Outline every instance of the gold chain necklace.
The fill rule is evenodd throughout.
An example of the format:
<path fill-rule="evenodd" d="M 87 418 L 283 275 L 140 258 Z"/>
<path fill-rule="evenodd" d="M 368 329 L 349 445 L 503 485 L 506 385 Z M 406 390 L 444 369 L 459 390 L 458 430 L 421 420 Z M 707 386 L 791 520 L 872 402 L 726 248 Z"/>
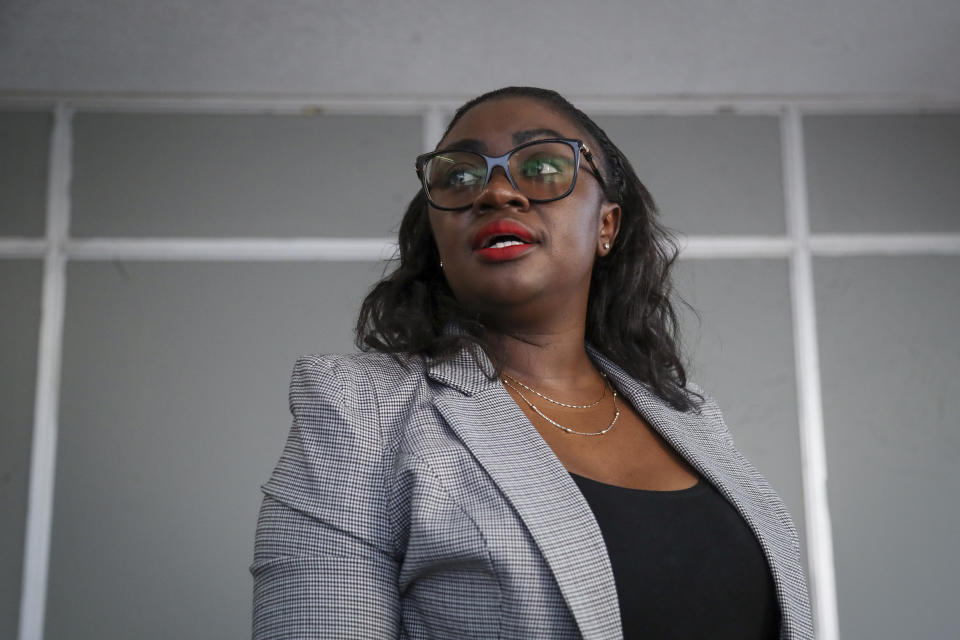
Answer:
<path fill-rule="evenodd" d="M 535 412 L 541 417 L 556 427 L 568 433 L 587 436 L 600 436 L 609 432 L 615 425 L 621 413 L 617 405 L 616 400 L 617 392 L 611 386 L 611 393 L 615 414 L 611 422 L 603 430 L 596 432 L 586 432 L 578 431 L 557 422 L 547 416 L 527 398 L 517 386 L 515 386 L 505 375 L 500 378 L 504 384 L 512 388 L 531 408 Z M 549 400 L 550 399 L 534 391 L 534 393 Z M 605 388 L 609 385 L 609 381 L 606 381 Z"/>
<path fill-rule="evenodd" d="M 564 403 L 550 398 L 532 388 L 515 378 L 506 374 L 501 374 L 507 379 L 553 404 L 569 408 L 582 409 L 591 408 L 598 405 L 606 396 L 606 391 L 608 384 L 606 380 L 606 375 L 602 372 L 599 373 L 604 379 L 604 383 L 601 396 L 598 400 L 592 403 L 584 405 L 577 405 Z"/>

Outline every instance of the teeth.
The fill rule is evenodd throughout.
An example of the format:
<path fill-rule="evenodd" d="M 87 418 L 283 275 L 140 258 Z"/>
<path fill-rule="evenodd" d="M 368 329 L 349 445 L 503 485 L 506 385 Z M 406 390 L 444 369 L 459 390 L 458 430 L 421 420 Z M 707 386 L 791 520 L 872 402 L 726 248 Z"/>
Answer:
<path fill-rule="evenodd" d="M 503 248 L 513 246 L 526 244 L 516 240 L 504 240 L 491 245 L 489 248 Z"/>

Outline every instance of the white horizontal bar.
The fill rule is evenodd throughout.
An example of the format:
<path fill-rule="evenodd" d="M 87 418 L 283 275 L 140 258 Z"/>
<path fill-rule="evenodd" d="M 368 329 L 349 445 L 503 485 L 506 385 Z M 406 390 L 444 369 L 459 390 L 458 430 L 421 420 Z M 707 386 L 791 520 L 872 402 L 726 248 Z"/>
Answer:
<path fill-rule="evenodd" d="M 65 247 L 67 258 L 81 260 L 105 260 L 120 259 L 143 260 L 244 260 L 289 261 L 311 260 L 326 261 L 356 261 L 385 260 L 391 258 L 396 250 L 396 241 L 392 238 L 293 238 L 289 239 L 225 238 L 202 239 L 192 238 L 93 238 L 68 240 Z M 684 237 L 678 238 L 682 257 L 695 259 L 724 258 L 787 257 L 791 249 L 790 239 L 784 237 L 702 236 Z"/>
<path fill-rule="evenodd" d="M 8 237 L 6 238 L 0 238 L 0 258 L 41 258 L 45 256 L 46 252 L 46 238 L 30 238 Z"/>
<path fill-rule="evenodd" d="M 374 261 L 391 259 L 396 249 L 395 239 L 390 238 L 363 238 L 267 239 L 226 238 L 208 239 L 186 238 L 141 239 L 121 238 L 70 239 L 64 248 L 69 258 L 81 260 L 151 260 L 298 261 Z"/>
<path fill-rule="evenodd" d="M 902 234 L 826 234 L 810 235 L 809 242 L 811 251 L 817 255 L 920 255 L 937 254 L 960 255 L 960 233 L 928 233 Z"/>
<path fill-rule="evenodd" d="M 389 259 L 395 250 L 397 242 L 392 238 L 202 238 L 93 238 L 67 240 L 66 255 L 70 259 L 93 260 L 125 259 L 158 260 L 237 260 L 294 261 L 303 260 L 364 261 Z M 807 241 L 812 254 L 828 256 L 887 255 L 960 255 L 960 233 L 902 234 L 822 234 L 809 236 Z M 678 240 L 683 258 L 694 259 L 788 257 L 794 242 L 785 236 L 680 236 Z M 39 258 L 44 256 L 46 244 L 44 239 L 8 237 L 0 239 L 0 259 Z"/>
<path fill-rule="evenodd" d="M 681 257 L 694 259 L 786 257 L 791 253 L 792 243 L 788 237 L 773 236 L 680 236 L 678 240 L 681 248 Z"/>

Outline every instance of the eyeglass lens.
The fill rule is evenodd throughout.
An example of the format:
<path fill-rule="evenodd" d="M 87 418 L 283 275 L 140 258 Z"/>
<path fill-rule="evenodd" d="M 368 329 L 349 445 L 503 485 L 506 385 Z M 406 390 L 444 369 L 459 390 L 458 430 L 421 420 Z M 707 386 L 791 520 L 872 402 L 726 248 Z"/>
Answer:
<path fill-rule="evenodd" d="M 576 172 L 576 151 L 570 145 L 559 142 L 544 142 L 520 148 L 509 157 L 508 163 L 510 176 L 520 192 L 528 198 L 536 200 L 551 200 L 564 196 L 571 188 Z M 423 167 L 428 196 L 432 202 L 441 207 L 457 208 L 469 206 L 481 192 L 487 180 L 487 164 L 483 156 L 469 151 L 449 151 L 432 157 Z"/>

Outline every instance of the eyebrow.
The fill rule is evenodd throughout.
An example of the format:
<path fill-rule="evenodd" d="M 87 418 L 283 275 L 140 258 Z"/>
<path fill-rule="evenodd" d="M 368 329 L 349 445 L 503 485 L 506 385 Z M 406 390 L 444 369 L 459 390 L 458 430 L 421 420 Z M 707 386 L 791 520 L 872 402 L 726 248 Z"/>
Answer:
<path fill-rule="evenodd" d="M 517 132 L 512 135 L 513 144 L 518 145 L 539 138 L 561 138 L 565 136 L 554 130 L 547 128 L 537 128 Z M 443 150 L 462 150 L 478 152 L 486 152 L 488 148 L 485 142 L 478 139 L 466 138 L 449 143 Z"/>
<path fill-rule="evenodd" d="M 487 144 L 480 140 L 467 138 L 452 142 L 444 146 L 444 148 L 440 151 L 453 150 L 461 150 L 479 152 L 485 152 L 487 149 Z"/>
<path fill-rule="evenodd" d="M 548 128 L 539 128 L 537 129 L 533 129 L 521 131 L 513 134 L 513 142 L 518 145 L 537 138 L 560 138 L 565 137 L 556 131 Z"/>

